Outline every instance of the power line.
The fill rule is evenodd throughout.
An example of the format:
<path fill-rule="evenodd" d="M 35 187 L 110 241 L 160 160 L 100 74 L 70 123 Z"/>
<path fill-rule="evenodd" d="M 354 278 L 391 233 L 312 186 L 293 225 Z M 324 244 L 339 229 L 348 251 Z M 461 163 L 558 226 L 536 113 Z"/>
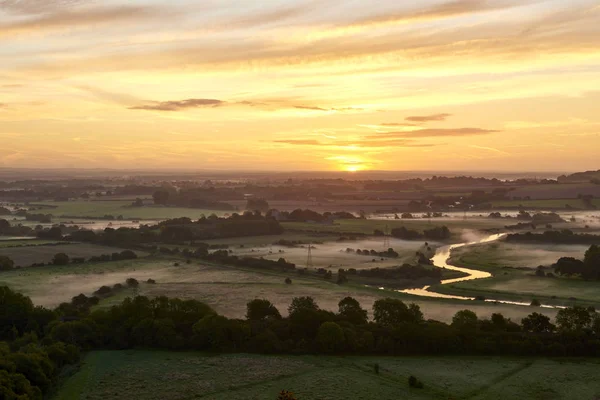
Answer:
<path fill-rule="evenodd" d="M 308 268 L 313 268 L 314 264 L 313 266 L 312 251 L 312 246 L 310 243 L 308 247 L 308 252 L 306 266 Z"/>

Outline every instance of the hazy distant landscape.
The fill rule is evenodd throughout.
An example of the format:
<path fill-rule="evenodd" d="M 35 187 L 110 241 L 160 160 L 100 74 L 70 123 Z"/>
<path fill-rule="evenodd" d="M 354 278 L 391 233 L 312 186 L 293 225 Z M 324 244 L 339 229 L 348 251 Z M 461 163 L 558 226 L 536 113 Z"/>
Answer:
<path fill-rule="evenodd" d="M 526 391 L 534 398 L 548 394 L 560 399 L 577 389 L 586 397 L 600 390 L 584 378 L 598 367 L 594 359 L 584 358 L 564 364 L 555 357 L 594 357 L 600 317 L 598 246 L 600 235 L 600 211 L 596 192 L 599 172 L 540 179 L 522 178 L 511 180 L 458 176 L 380 180 L 355 175 L 329 179 L 287 177 L 252 178 L 231 174 L 207 180 L 157 180 L 155 176 L 97 177 L 3 181 L 0 185 L 0 285 L 29 297 L 34 305 L 50 308 L 57 321 L 38 331 L 83 355 L 71 378 L 62 378 L 53 398 L 124 398 L 137 393 L 144 398 L 177 398 L 189 390 L 208 398 L 228 398 L 241 391 L 262 399 L 275 398 L 282 388 L 291 388 L 300 399 L 320 397 L 306 383 L 310 376 L 328 371 L 320 393 L 335 399 L 340 393 L 389 396 L 401 390 L 413 398 L 437 398 L 442 392 L 464 398 L 495 399 Z M 529 382 L 532 374 L 557 368 L 563 372 L 579 369 L 578 380 Z M 174 372 L 169 385 L 155 386 L 159 364 Z M 257 371 L 244 378 L 232 368 L 238 357 Z M 356 375 L 356 386 L 339 386 L 328 383 L 332 379 Z M 237 374 L 239 384 L 218 384 L 217 375 Z M 110 319 L 125 318 L 126 331 L 112 331 Z M 243 354 L 215 358 L 192 350 Z M 33 316 L 25 315 L 21 334 L 27 335 Z M 141 319 L 147 306 L 164 315 Z M 456 363 L 461 366 L 460 377 L 444 372 Z M 125 392 L 114 388 L 136 381 L 140 385 Z M 416 373 L 420 380 L 413 386 L 401 383 Z M 399 360 L 382 355 L 411 356 Z M 329 356 L 317 361 L 315 352 Z M 468 376 L 478 370 L 476 383 Z M 188 311 L 177 314 L 183 303 Z M 498 347 L 485 345 L 494 339 Z"/>
<path fill-rule="evenodd" d="M 187 400 L 198 399 L 301 400 L 441 399 L 466 400 L 600 400 L 600 317 L 600 6 L 597 0 L 433 0 L 411 1 L 219 0 L 0 0 L 0 400 Z"/>

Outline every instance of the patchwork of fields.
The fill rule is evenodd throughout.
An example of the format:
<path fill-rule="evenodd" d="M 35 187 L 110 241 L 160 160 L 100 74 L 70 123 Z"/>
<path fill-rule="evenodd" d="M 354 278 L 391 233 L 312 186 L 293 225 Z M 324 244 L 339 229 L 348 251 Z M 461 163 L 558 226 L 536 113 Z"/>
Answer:
<path fill-rule="evenodd" d="M 600 382 L 597 378 L 600 360 L 568 360 L 467 357 L 366 357 L 265 356 L 241 354 L 212 356 L 191 352 L 133 351 L 98 351 L 87 354 L 79 372 L 69 378 L 55 395 L 52 400 L 88 399 L 109 400 L 141 398 L 153 400 L 209 399 L 213 400 L 240 399 L 273 400 L 281 390 L 293 391 L 299 400 L 378 399 L 386 400 L 405 399 L 470 399 L 477 400 L 538 399 L 542 400 L 593 399 L 600 397 Z M 412 374 L 424 383 L 424 389 L 410 389 L 407 382 Z M 374 373 L 373 364 L 380 364 L 380 375 Z"/>

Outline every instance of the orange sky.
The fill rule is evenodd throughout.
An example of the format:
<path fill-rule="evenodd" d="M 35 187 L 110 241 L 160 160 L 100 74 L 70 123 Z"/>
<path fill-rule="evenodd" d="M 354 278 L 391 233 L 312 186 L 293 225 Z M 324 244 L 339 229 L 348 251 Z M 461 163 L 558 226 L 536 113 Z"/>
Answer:
<path fill-rule="evenodd" d="M 0 167 L 148 168 L 282 170 L 497 170 L 566 171 L 600 169 L 600 1 L 580 0 L 517 1 L 507 0 L 396 1 L 288 0 L 249 1 L 237 0 L 182 1 L 0 0 Z"/>

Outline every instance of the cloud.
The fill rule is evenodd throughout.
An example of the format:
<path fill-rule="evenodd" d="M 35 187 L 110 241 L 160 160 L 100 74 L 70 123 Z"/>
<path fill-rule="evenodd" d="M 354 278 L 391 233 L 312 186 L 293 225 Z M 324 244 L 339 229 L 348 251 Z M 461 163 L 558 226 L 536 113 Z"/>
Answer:
<path fill-rule="evenodd" d="M 225 101 L 214 99 L 186 99 L 188 100 L 157 102 L 151 104 L 129 107 L 129 109 L 134 110 L 168 111 L 179 111 L 185 109 L 211 107 L 209 108 L 219 107 L 225 104 Z"/>
<path fill-rule="evenodd" d="M 469 145 L 469 147 L 477 149 L 485 150 L 496 153 L 504 155 L 510 155 L 510 153 L 500 150 L 496 148 L 483 146 L 475 145 Z"/>
<path fill-rule="evenodd" d="M 382 123 L 378 125 L 384 127 L 396 127 L 400 126 L 405 127 L 412 127 L 417 126 L 416 124 L 408 123 Z"/>
<path fill-rule="evenodd" d="M 520 4 L 519 2 L 512 3 L 502 2 L 495 2 L 484 0 L 454 0 L 418 10 L 401 10 L 394 12 L 389 12 L 360 19 L 354 21 L 337 27 L 346 29 L 351 28 L 367 28 L 379 25 L 392 25 L 422 21 L 436 20 L 501 9 L 514 7 Z"/>
<path fill-rule="evenodd" d="M 321 111 L 325 112 L 330 111 L 330 110 L 319 107 L 305 106 L 293 106 L 295 107 L 293 108 L 306 110 Z"/>
<path fill-rule="evenodd" d="M 410 116 L 404 119 L 407 121 L 416 122 L 424 122 L 439 121 L 443 121 L 445 120 L 453 114 L 444 113 L 440 113 L 442 114 L 437 114 L 422 116 Z"/>
<path fill-rule="evenodd" d="M 324 145 L 324 144 L 316 140 L 306 139 L 307 140 L 301 139 L 291 139 L 287 140 L 284 139 L 280 140 L 276 140 L 272 142 L 277 143 L 278 143 L 294 145 L 310 145 L 317 146 Z"/>
<path fill-rule="evenodd" d="M 51 12 L 62 9 L 70 8 L 93 2 L 93 0 L 0 0 L 0 10 L 16 14 L 41 14 Z"/>
<path fill-rule="evenodd" d="M 93 28 L 100 24 L 114 24 L 121 21 L 134 20 L 138 20 L 150 17 L 157 17 L 165 15 L 165 11 L 149 7 L 135 6 L 119 6 L 115 7 L 89 8 L 71 10 L 66 8 L 53 13 L 44 14 L 23 20 L 19 20 L 15 22 L 5 23 L 0 24 L 0 38 L 3 37 L 17 35 L 23 33 L 44 32 L 76 27 L 83 28 Z"/>
<path fill-rule="evenodd" d="M 409 139 L 384 139 L 374 140 L 361 138 L 354 140 L 330 141 L 326 142 L 310 139 L 285 139 L 275 140 L 272 142 L 276 143 L 301 146 L 341 147 L 408 147 L 432 147 L 440 144 L 419 143 Z"/>
<path fill-rule="evenodd" d="M 492 130 L 477 128 L 446 128 L 448 129 L 439 128 L 437 129 L 421 129 L 403 132 L 387 132 L 374 136 L 367 136 L 371 139 L 385 137 L 408 138 L 418 138 L 441 137 L 466 136 L 483 135 L 498 132 L 498 130 Z"/>
<path fill-rule="evenodd" d="M 314 6 L 309 3 L 298 6 L 294 6 L 262 13 L 245 15 L 243 17 L 230 19 L 225 23 L 217 25 L 217 27 L 227 29 L 249 28 L 259 26 L 272 24 L 284 21 L 304 14 L 310 10 L 314 10 Z"/>

